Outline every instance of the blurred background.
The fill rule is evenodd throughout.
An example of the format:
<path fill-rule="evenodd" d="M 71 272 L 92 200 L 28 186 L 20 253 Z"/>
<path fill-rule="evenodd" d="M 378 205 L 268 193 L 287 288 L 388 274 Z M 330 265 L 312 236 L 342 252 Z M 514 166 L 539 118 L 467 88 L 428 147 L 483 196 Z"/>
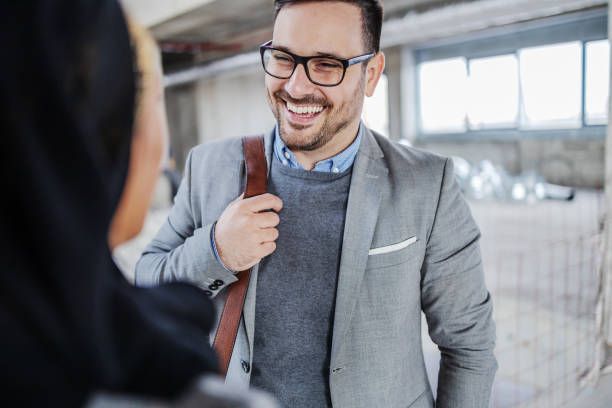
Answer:
<path fill-rule="evenodd" d="M 497 357 L 500 365 L 491 400 L 491 407 L 612 407 L 612 337 L 612 277 L 608 252 L 612 253 L 606 210 L 612 203 L 605 193 L 612 184 L 611 146 L 606 149 L 610 82 L 609 10 L 607 0 L 384 0 L 385 20 L 381 44 L 388 64 L 373 98 L 367 98 L 362 117 L 367 126 L 398 142 L 450 156 L 454 159 L 457 178 L 481 228 L 486 280 L 495 302 L 495 317 L 498 329 Z M 117 249 L 114 255 L 122 270 L 130 279 L 141 251 L 157 231 L 167 215 L 189 148 L 208 140 L 268 132 L 275 122 L 267 106 L 258 46 L 272 37 L 273 0 L 122 0 L 130 15 L 151 30 L 162 49 L 167 110 L 171 139 L 170 159 L 157 187 L 144 230 L 138 237 Z M 439 352 L 429 340 L 424 320 L 423 345 L 431 382 L 435 390 Z"/>

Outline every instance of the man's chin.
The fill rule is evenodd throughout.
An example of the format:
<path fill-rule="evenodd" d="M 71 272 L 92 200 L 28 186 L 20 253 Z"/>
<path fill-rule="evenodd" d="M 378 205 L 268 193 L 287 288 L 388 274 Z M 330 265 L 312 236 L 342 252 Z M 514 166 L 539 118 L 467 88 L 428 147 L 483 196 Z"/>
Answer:
<path fill-rule="evenodd" d="M 317 139 L 319 133 L 315 132 L 311 125 L 301 128 L 289 126 L 285 126 L 280 128 L 281 139 L 290 150 L 295 151 L 310 151 L 316 149 Z"/>
<path fill-rule="evenodd" d="M 314 126 L 311 124 L 304 124 L 291 122 L 287 120 L 285 120 L 285 129 L 288 131 L 302 131 L 310 128 Z"/>
<path fill-rule="evenodd" d="M 302 140 L 302 141 L 311 139 L 312 135 L 316 133 L 317 123 L 300 123 L 292 121 L 287 117 L 283 115 L 281 123 L 281 130 L 283 134 L 284 138 L 288 138 L 295 141 Z"/>

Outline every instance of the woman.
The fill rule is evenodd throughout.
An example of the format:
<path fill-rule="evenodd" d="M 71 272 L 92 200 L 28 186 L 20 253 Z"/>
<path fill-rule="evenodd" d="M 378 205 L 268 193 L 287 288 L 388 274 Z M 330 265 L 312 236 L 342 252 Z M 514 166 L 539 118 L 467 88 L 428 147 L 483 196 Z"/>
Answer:
<path fill-rule="evenodd" d="M 128 164 L 133 172 L 136 157 L 150 157 L 141 150 L 154 146 L 135 136 L 129 161 L 134 115 L 135 88 L 134 65 L 125 21 L 119 5 L 113 0 L 65 1 L 42 0 L 35 2 L 8 2 L 0 18 L 4 57 L 0 66 L 0 123 L 2 145 L 5 207 L 1 217 L 1 259 L 4 267 L 0 277 L 0 356 L 2 399 L 18 406 L 81 406 L 95 390 L 170 398 L 176 396 L 198 375 L 216 369 L 216 360 L 207 339 L 213 316 L 210 303 L 197 288 L 179 283 L 148 290 L 129 286 L 112 262 L 108 241 L 114 246 L 134 233 L 134 228 L 117 227 L 128 210 L 119 210 L 109 233 L 109 227 L 121 196 L 121 207 L 135 208 L 129 197 L 131 175 L 122 198 Z M 135 123 L 136 132 L 149 122 Z"/>

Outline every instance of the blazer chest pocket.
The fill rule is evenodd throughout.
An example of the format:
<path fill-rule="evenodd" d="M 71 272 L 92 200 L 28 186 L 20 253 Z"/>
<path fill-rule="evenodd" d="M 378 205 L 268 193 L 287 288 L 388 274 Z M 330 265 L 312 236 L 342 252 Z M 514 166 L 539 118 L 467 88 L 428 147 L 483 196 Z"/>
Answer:
<path fill-rule="evenodd" d="M 371 248 L 368 253 L 367 269 L 388 267 L 401 264 L 416 256 L 414 249 L 418 240 L 416 235 L 405 240 L 393 244 Z"/>

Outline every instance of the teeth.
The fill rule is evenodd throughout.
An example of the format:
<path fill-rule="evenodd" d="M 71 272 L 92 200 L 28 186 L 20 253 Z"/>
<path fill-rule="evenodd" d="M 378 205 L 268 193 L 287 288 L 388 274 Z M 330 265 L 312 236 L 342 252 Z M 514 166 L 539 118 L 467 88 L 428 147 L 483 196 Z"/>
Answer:
<path fill-rule="evenodd" d="M 294 105 L 288 102 L 287 101 L 287 106 L 289 110 L 295 113 L 300 114 L 308 114 L 310 115 L 321 112 L 324 108 L 321 106 L 300 106 Z"/>

